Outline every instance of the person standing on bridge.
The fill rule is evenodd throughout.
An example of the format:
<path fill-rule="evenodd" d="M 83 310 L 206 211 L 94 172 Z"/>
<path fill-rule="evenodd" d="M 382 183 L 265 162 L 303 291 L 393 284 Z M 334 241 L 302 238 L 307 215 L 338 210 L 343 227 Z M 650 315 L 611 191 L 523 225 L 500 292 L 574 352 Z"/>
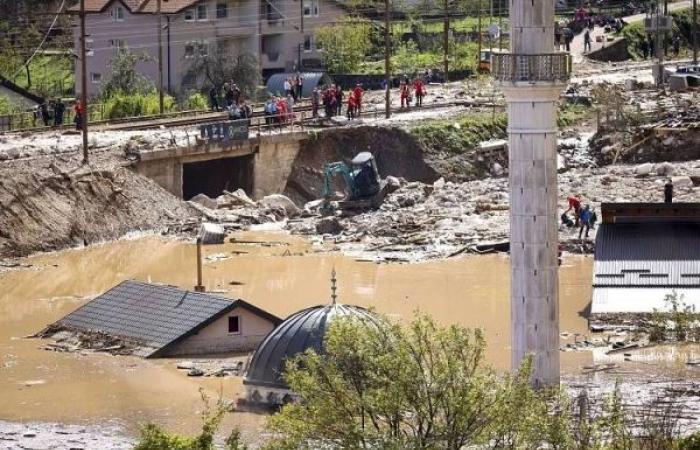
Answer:
<path fill-rule="evenodd" d="M 75 116 L 74 118 L 74 122 L 76 126 L 76 130 L 80 130 L 82 129 L 82 125 L 84 118 L 85 113 L 85 109 L 80 100 L 78 100 L 75 104 L 74 108 Z"/>
<path fill-rule="evenodd" d="M 313 119 L 318 117 L 318 112 L 320 104 L 320 98 L 321 96 L 318 87 L 314 87 L 314 88 L 311 94 L 312 111 L 312 115 Z"/>
<path fill-rule="evenodd" d="M 341 86 L 339 84 L 336 88 L 335 93 L 336 101 L 335 105 L 337 109 L 335 113 L 337 115 L 342 115 L 342 107 L 343 103 L 344 93 Z"/>
<path fill-rule="evenodd" d="M 65 111 L 65 105 L 61 98 L 57 98 L 54 105 L 54 125 L 58 127 L 63 124 L 63 119 Z"/>
<path fill-rule="evenodd" d="M 664 186 L 664 202 L 667 203 L 672 203 L 673 199 L 673 194 L 674 188 L 672 180 L 669 178 Z"/>
<path fill-rule="evenodd" d="M 590 30 L 588 29 L 587 28 L 584 34 L 584 53 L 590 52 L 591 50 L 591 39 Z"/>
<path fill-rule="evenodd" d="M 219 107 L 218 94 L 217 90 L 215 86 L 212 86 L 210 90 L 209 91 L 209 97 L 210 107 L 211 111 L 219 111 Z"/>
<path fill-rule="evenodd" d="M 363 95 L 364 91 L 361 84 L 357 83 L 351 94 L 355 99 L 355 115 L 359 118 L 361 114 L 362 100 Z"/>
<path fill-rule="evenodd" d="M 416 99 L 415 105 L 418 107 L 422 107 L 422 100 L 425 93 L 425 88 L 423 82 L 419 76 L 413 81 L 413 88 L 415 93 Z"/>
<path fill-rule="evenodd" d="M 239 87 L 238 87 L 236 83 L 232 83 L 231 90 L 232 102 L 234 105 L 238 105 L 241 95 L 241 91 Z"/>

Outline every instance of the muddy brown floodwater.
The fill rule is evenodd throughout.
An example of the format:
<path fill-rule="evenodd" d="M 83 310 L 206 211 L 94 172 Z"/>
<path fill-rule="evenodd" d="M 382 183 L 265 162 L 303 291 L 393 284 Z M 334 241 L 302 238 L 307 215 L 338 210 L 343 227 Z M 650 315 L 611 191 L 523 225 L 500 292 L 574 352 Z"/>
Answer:
<path fill-rule="evenodd" d="M 151 360 L 95 354 L 67 354 L 41 350 L 42 341 L 25 338 L 123 280 L 130 279 L 170 284 L 189 289 L 195 284 L 195 248 L 192 243 L 155 237 L 146 237 L 25 258 L 22 262 L 32 267 L 0 273 L 0 419 L 12 421 L 46 421 L 66 423 L 97 423 L 116 419 L 133 433 L 141 422 L 156 421 L 178 431 L 193 431 L 199 425 L 200 387 L 215 397 L 220 390 L 226 398 L 234 398 L 242 389 L 240 378 L 189 378 L 175 368 L 174 359 Z M 415 310 L 427 312 L 442 324 L 456 323 L 485 329 L 488 361 L 499 369 L 508 369 L 510 362 L 508 258 L 502 255 L 474 256 L 414 264 L 377 264 L 357 261 L 334 253 L 321 253 L 305 241 L 283 235 L 259 233 L 235 234 L 236 239 L 267 243 L 232 243 L 205 247 L 204 279 L 208 289 L 244 299 L 283 318 L 302 308 L 328 302 L 330 270 L 337 268 L 339 302 L 375 307 L 380 313 L 409 320 Z M 590 301 L 591 258 L 567 257 L 561 271 L 561 331 L 587 333 L 586 321 L 581 314 Z M 263 426 L 264 416 L 236 412 L 230 420 L 243 428 L 246 436 L 253 439 Z M 574 371 L 591 361 L 590 352 L 561 354 L 563 371 Z"/>

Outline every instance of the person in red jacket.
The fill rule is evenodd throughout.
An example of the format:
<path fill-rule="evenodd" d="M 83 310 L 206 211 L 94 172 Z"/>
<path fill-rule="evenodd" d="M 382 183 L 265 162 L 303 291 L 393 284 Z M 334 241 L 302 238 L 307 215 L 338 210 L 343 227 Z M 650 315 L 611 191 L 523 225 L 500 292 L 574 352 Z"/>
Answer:
<path fill-rule="evenodd" d="M 356 98 L 353 91 L 348 95 L 347 108 L 347 118 L 351 120 L 355 118 L 356 117 L 357 109 L 357 103 Z"/>
<path fill-rule="evenodd" d="M 74 120 L 76 126 L 76 130 L 82 130 L 82 125 L 84 117 L 85 109 L 80 100 L 79 100 L 75 103 L 74 108 L 75 115 Z"/>
<path fill-rule="evenodd" d="M 578 226 L 579 224 L 581 209 L 581 194 L 577 194 L 574 196 L 569 196 L 567 199 L 568 205 L 568 209 L 563 213 L 565 214 L 572 210 L 574 211 L 575 219 L 575 226 Z"/>
<path fill-rule="evenodd" d="M 422 99 L 425 94 L 425 88 L 423 82 L 420 78 L 416 78 L 413 83 L 413 87 L 416 98 L 416 106 L 420 107 L 421 105 L 422 107 Z"/>
<path fill-rule="evenodd" d="M 410 108 L 410 87 L 406 80 L 402 80 L 400 84 L 399 91 L 400 89 L 401 108 L 405 107 Z"/>
<path fill-rule="evenodd" d="M 359 82 L 355 87 L 352 92 L 352 96 L 354 96 L 355 106 L 356 104 L 355 112 L 355 116 L 359 118 L 361 114 L 362 99 L 364 91 L 361 84 Z"/>

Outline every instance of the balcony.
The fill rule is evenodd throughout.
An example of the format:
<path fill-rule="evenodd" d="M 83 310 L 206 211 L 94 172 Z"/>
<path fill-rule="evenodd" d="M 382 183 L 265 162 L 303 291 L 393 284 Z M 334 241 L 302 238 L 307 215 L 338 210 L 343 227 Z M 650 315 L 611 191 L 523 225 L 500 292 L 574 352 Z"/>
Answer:
<path fill-rule="evenodd" d="M 494 80 L 502 82 L 564 82 L 568 80 L 571 74 L 571 58 L 569 54 L 561 52 L 560 53 L 529 55 L 522 55 L 506 53 L 493 53 L 491 58 L 491 73 Z"/>

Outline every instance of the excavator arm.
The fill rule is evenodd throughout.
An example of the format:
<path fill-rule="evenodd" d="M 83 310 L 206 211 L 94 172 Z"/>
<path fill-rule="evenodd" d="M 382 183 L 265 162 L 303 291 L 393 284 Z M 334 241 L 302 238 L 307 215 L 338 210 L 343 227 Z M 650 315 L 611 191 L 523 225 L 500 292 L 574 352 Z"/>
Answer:
<path fill-rule="evenodd" d="M 333 190 L 332 186 L 335 173 L 338 173 L 342 175 L 349 191 L 349 199 L 356 198 L 358 194 L 358 190 L 350 168 L 344 162 L 334 162 L 326 165 L 324 169 L 324 174 L 323 197 L 328 202 L 332 196 Z"/>

